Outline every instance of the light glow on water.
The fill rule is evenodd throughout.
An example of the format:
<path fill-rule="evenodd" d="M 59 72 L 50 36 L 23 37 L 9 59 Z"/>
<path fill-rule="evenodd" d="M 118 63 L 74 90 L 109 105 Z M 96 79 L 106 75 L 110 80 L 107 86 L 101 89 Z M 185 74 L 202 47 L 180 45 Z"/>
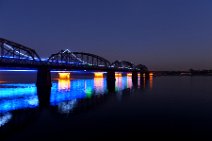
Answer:
<path fill-rule="evenodd" d="M 68 80 L 66 79 L 70 80 L 70 73 L 66 73 L 65 72 L 61 73 L 58 73 L 60 81 L 61 79 L 65 79 Z"/>
<path fill-rule="evenodd" d="M 1 84 L 0 87 L 0 99 L 6 98 L 10 98 L 15 97 L 13 98 L 20 97 L 29 96 L 36 95 L 36 88 L 35 84 Z"/>
<path fill-rule="evenodd" d="M 94 95 L 101 95 L 106 93 L 104 92 L 107 92 L 106 78 L 102 77 L 93 77 L 95 78 L 87 79 L 72 79 L 74 80 L 66 79 L 59 79 L 55 82 L 53 81 L 51 90 L 50 103 L 52 105 L 57 105 L 62 102 L 66 102 L 75 100 L 77 101 L 80 99 L 86 98 L 90 98 Z M 26 84 L 8 83 L 10 84 L 4 83 L 6 84 L 0 84 L 0 113 L 6 113 L 11 111 L 25 109 L 38 107 L 39 103 L 37 95 L 37 89 L 35 84 Z M 118 90 L 122 90 L 124 89 L 132 86 L 131 77 L 116 77 L 116 89 Z M 67 106 L 63 105 L 62 107 L 67 107 L 67 109 L 70 109 L 70 105 L 74 105 L 69 103 Z"/>
<path fill-rule="evenodd" d="M 5 125 L 5 124 L 9 122 L 9 121 L 12 117 L 12 114 L 8 113 L 6 113 L 1 116 L 0 117 L 0 127 Z"/>
<path fill-rule="evenodd" d="M 27 108 L 33 108 L 38 106 L 38 99 L 36 93 L 36 88 L 35 84 L 0 84 L 0 113 L 4 113 L 15 110 Z"/>
<path fill-rule="evenodd" d="M 33 97 L 17 98 L 2 100 L 0 102 L 0 113 L 3 113 L 15 110 L 29 108 L 34 108 L 38 106 L 38 100 L 37 96 L 31 96 Z"/>
<path fill-rule="evenodd" d="M 115 77 L 122 77 L 122 73 L 118 72 L 115 72 Z"/>
<path fill-rule="evenodd" d="M 58 90 L 61 91 L 70 91 L 70 87 L 71 83 L 69 78 L 68 80 L 63 79 L 58 79 Z"/>
<path fill-rule="evenodd" d="M 103 78 L 103 76 L 104 78 L 103 73 L 99 72 L 95 72 L 94 74 L 94 78 Z"/>
<path fill-rule="evenodd" d="M 132 73 L 127 73 L 127 77 L 132 77 Z"/>
<path fill-rule="evenodd" d="M 76 105 L 77 104 L 77 100 L 75 99 L 72 100 L 67 102 L 62 102 L 58 104 L 58 108 L 59 112 L 67 114 L 71 112 Z"/>

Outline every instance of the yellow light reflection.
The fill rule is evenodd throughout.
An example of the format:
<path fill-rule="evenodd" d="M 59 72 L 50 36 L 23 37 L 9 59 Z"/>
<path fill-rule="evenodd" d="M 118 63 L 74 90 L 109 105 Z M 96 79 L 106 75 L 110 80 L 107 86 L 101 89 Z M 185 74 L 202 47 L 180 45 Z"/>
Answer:
<path fill-rule="evenodd" d="M 104 86 L 104 79 L 102 75 L 102 77 L 98 77 L 94 76 L 94 86 L 96 91 L 99 92 L 103 92 Z"/>
<path fill-rule="evenodd" d="M 116 81 L 114 82 L 117 84 L 115 84 L 117 88 L 121 88 L 122 86 L 122 73 L 115 73 L 115 77 Z"/>
<path fill-rule="evenodd" d="M 122 73 L 120 73 L 116 72 L 115 75 L 115 77 L 122 77 Z"/>
<path fill-rule="evenodd" d="M 149 76 L 153 76 L 154 75 L 151 71 L 151 73 L 149 73 Z"/>
<path fill-rule="evenodd" d="M 132 75 L 131 77 L 132 73 L 131 75 L 127 75 L 127 88 L 132 88 Z"/>
<path fill-rule="evenodd" d="M 103 78 L 104 77 L 102 72 L 94 72 L 94 78 Z"/>
<path fill-rule="evenodd" d="M 139 72 L 138 79 L 138 88 L 140 88 L 141 82 L 140 84 L 141 76 L 140 78 L 140 74 Z"/>
<path fill-rule="evenodd" d="M 151 90 L 153 87 L 153 75 L 150 75 L 149 80 L 149 86 Z"/>
<path fill-rule="evenodd" d="M 69 89 L 70 91 L 70 84 L 71 86 L 70 81 L 70 73 L 57 73 L 59 74 L 58 83 L 58 89 L 59 91 L 64 90 L 68 91 Z"/>
<path fill-rule="evenodd" d="M 131 77 L 132 75 L 132 73 L 127 73 L 127 77 Z"/>

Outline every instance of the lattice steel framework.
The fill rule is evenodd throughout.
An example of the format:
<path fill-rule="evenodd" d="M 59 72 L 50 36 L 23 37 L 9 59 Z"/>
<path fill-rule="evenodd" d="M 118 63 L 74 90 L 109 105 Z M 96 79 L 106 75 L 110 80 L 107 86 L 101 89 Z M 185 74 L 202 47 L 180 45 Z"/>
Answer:
<path fill-rule="evenodd" d="M 93 54 L 81 52 L 72 52 L 67 49 L 66 50 L 62 50 L 59 52 L 55 54 L 53 54 L 49 57 L 48 61 L 52 63 L 60 63 L 65 64 L 82 65 L 94 66 L 103 67 L 108 67 L 110 66 L 110 62 L 107 60 L 99 56 Z"/>
<path fill-rule="evenodd" d="M 13 59 L 24 60 L 41 61 L 41 60 L 39 56 L 35 51 L 35 50 L 32 49 L 22 45 L 6 39 L 0 38 L 0 59 Z"/>
<path fill-rule="evenodd" d="M 118 61 L 118 60 L 114 62 L 110 65 L 113 67 L 118 68 L 125 68 L 132 69 L 136 66 L 132 63 L 127 61 Z"/>
<path fill-rule="evenodd" d="M 140 64 L 135 66 L 137 67 L 136 68 L 143 72 L 148 72 L 148 68 L 144 65 Z"/>

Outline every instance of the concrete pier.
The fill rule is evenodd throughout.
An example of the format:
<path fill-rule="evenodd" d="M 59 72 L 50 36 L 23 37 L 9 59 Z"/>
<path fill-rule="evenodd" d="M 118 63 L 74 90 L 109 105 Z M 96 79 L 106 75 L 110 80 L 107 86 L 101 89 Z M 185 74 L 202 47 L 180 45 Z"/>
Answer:
<path fill-rule="evenodd" d="M 43 67 L 41 68 L 39 68 L 37 72 L 37 80 L 36 84 L 37 88 L 37 93 L 39 101 L 39 107 L 41 108 L 48 107 L 50 104 L 50 97 L 52 84 L 51 79 L 51 74 L 50 69 Z"/>
<path fill-rule="evenodd" d="M 113 70 L 108 70 L 107 73 L 107 79 L 106 77 L 107 83 L 107 88 L 109 92 L 115 92 L 115 71 Z"/>

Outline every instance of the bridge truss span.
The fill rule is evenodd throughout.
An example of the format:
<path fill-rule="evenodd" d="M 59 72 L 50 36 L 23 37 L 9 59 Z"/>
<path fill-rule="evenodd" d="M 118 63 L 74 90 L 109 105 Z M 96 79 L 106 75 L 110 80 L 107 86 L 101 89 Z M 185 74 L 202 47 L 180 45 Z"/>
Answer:
<path fill-rule="evenodd" d="M 6 39 L 0 38 L 0 60 L 2 61 L 7 60 L 5 61 L 20 62 L 32 62 L 37 61 L 37 62 L 41 61 L 40 57 L 39 56 L 36 52 L 36 51 L 32 49 L 22 45 Z"/>
<path fill-rule="evenodd" d="M 110 62 L 104 58 L 93 54 L 81 52 L 72 52 L 67 49 L 66 50 L 62 50 L 59 52 L 55 54 L 53 54 L 49 57 L 48 61 L 49 63 L 53 63 L 71 65 L 81 65 L 85 66 L 103 67 L 110 67 Z"/>

